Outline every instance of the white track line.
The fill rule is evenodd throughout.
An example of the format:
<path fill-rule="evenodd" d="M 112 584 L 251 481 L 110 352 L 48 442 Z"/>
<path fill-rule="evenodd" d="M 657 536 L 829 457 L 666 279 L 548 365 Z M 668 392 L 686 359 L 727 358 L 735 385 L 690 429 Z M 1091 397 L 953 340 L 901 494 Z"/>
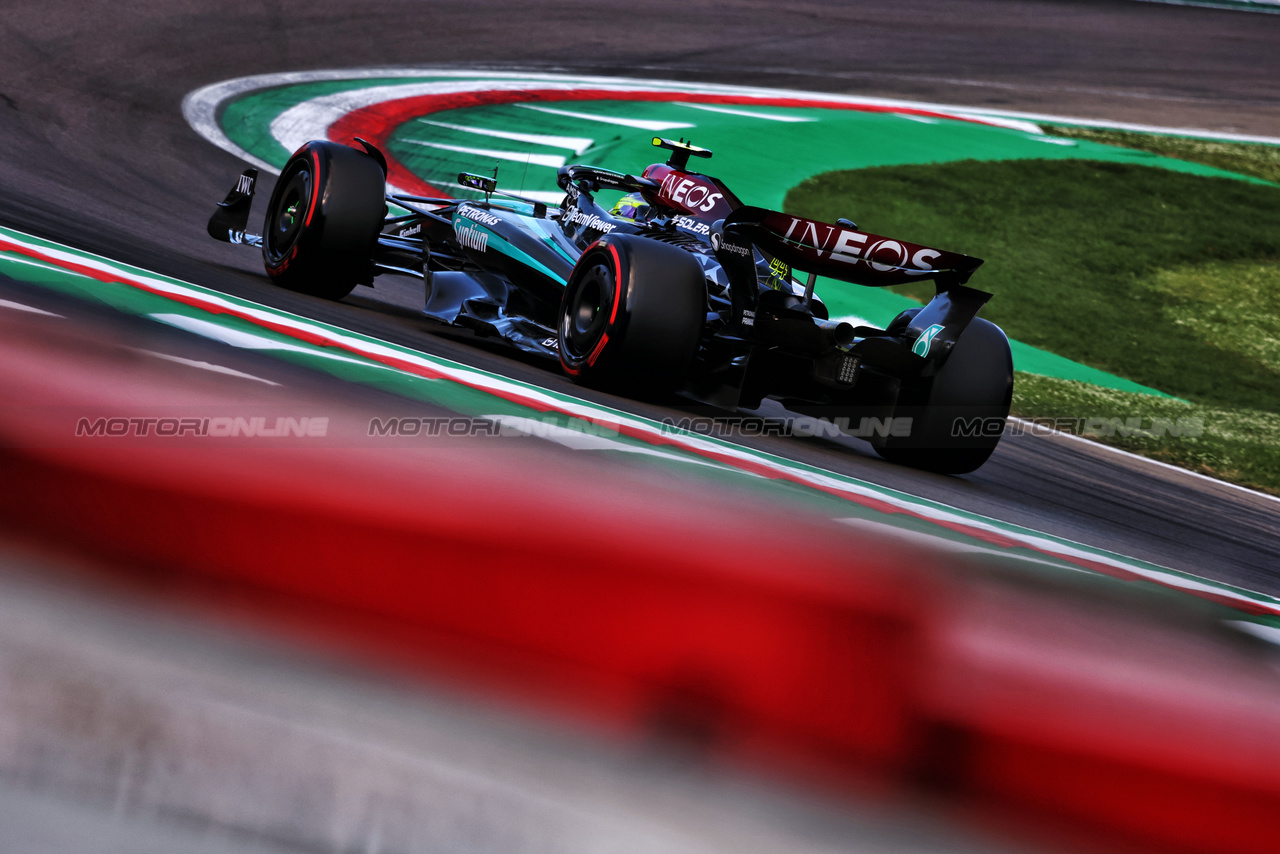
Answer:
<path fill-rule="evenodd" d="M 405 138 L 404 142 L 441 150 L 471 155 L 481 158 L 487 158 L 525 163 L 558 169 L 566 164 L 566 158 L 559 155 L 537 154 L 526 152 L 476 148 Z"/>
<path fill-rule="evenodd" d="M 1280 0 L 1251 0 L 1251 2 L 1213 2 L 1213 0 L 1138 0 L 1138 2 L 1144 2 L 1168 5 L 1189 6 L 1229 11 L 1252 12 L 1270 14 L 1280 14 Z"/>
<path fill-rule="evenodd" d="M 344 355 L 308 345 L 292 344 L 264 336 L 238 330 L 219 324 L 179 314 L 154 313 L 145 315 L 153 320 L 239 349 L 300 352 L 310 356 L 368 366 L 368 360 Z M 385 365 L 376 365 L 388 371 L 397 370 Z"/>
<path fill-rule="evenodd" d="M 514 132 L 460 125 L 420 118 L 418 121 L 425 124 L 457 131 L 496 138 L 505 139 L 550 147 L 572 150 L 575 155 L 579 155 L 594 143 L 593 139 L 585 138 Z"/>
<path fill-rule="evenodd" d="M 1280 137 L 1239 134 L 1192 128 L 1186 128 L 1130 123 L 1080 117 L 1067 117 L 1058 115 L 1009 111 L 1001 111 L 999 115 L 1010 117 L 1023 118 L 1039 123 L 1073 125 L 1087 127 L 1191 137 L 1212 140 L 1260 143 L 1280 146 Z M 956 112 L 976 116 L 989 116 L 995 114 L 971 108 L 957 106 L 947 108 Z"/>
<path fill-rule="evenodd" d="M 64 316 L 26 305 L 8 300 L 0 299 L 0 307 L 20 311 L 46 316 L 58 318 L 64 318 Z"/>
<path fill-rule="evenodd" d="M 920 123 L 931 124 L 937 124 L 941 121 L 939 119 L 923 116 L 917 116 L 906 113 L 895 113 L 894 115 L 900 118 Z"/>
<path fill-rule="evenodd" d="M 756 112 L 743 109 L 736 109 L 719 106 L 682 102 L 673 102 L 678 106 L 711 112 L 778 122 L 797 123 L 818 121 L 814 118 L 800 117 Z"/>
<path fill-rule="evenodd" d="M 163 360 L 198 369 L 225 375 L 254 381 L 277 387 L 282 384 L 209 362 L 189 359 L 159 352 L 135 348 L 131 348 L 139 353 Z"/>
<path fill-rule="evenodd" d="M 719 470 L 743 473 L 739 469 L 714 461 L 666 451 L 650 446 L 628 443 L 618 439 L 564 427 L 532 418 L 498 414 L 479 416 L 517 434 L 537 437 L 576 451 L 609 451 L 647 456 L 670 460 L 683 464 L 695 464 Z"/>
<path fill-rule="evenodd" d="M 548 114 L 633 128 L 655 132 L 675 129 L 695 127 L 697 125 L 685 122 L 633 119 L 610 116 L 604 116 L 581 112 L 550 108 L 538 105 L 517 102 L 516 106 Z"/>
<path fill-rule="evenodd" d="M 1275 496 L 1161 461 L 1139 455 L 1122 449 L 1067 432 L 1055 430 L 1048 434 L 1039 434 L 1032 432 L 1039 426 L 1033 422 L 1011 416 L 1007 420 L 1024 426 L 1027 430 L 1027 435 L 1036 435 L 1042 438 L 1060 437 L 1087 444 L 1095 449 L 1119 455 L 1134 461 L 1171 471 L 1256 497 L 1270 501 L 1280 503 L 1280 497 Z"/>

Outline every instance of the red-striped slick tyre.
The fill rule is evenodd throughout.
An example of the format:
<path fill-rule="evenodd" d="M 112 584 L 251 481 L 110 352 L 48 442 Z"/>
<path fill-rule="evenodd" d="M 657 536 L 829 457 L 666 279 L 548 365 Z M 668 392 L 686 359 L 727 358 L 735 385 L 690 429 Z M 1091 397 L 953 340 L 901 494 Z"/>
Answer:
<path fill-rule="evenodd" d="M 606 235 L 586 250 L 569 277 L 560 307 L 558 329 L 559 356 L 564 371 L 577 381 L 632 395 L 658 395 L 676 390 L 684 383 L 703 331 L 707 303 L 705 278 L 697 261 L 685 250 L 636 235 Z"/>
<path fill-rule="evenodd" d="M 296 291 L 330 299 L 342 299 L 357 285 L 371 280 L 373 245 L 383 225 L 385 213 L 385 176 L 379 163 L 366 152 L 328 141 L 310 141 L 297 150 L 286 163 L 272 193 L 263 230 L 263 259 L 268 276 L 277 284 Z"/>

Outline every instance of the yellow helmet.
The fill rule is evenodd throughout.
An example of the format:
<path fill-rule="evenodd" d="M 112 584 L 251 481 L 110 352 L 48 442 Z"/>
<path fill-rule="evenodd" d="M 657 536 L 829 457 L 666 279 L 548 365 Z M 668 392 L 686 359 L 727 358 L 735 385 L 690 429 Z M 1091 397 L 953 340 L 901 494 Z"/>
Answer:
<path fill-rule="evenodd" d="M 648 215 L 650 208 L 649 204 L 640 193 L 631 193 L 620 198 L 614 206 L 611 213 L 614 217 L 636 221 L 642 220 Z"/>

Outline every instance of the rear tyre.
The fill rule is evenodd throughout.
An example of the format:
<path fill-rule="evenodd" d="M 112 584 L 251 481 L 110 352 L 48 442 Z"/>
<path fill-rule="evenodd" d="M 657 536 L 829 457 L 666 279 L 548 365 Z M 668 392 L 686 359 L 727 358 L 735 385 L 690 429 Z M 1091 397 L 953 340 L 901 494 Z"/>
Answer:
<path fill-rule="evenodd" d="M 561 303 L 558 326 L 559 357 L 564 371 L 576 380 L 628 394 L 657 395 L 674 391 L 684 382 L 701 337 L 706 313 L 706 286 L 701 267 L 687 251 L 635 235 L 607 235 L 588 248 L 571 272 Z"/>
<path fill-rule="evenodd" d="M 933 377 L 903 382 L 893 412 L 895 418 L 912 417 L 910 436 L 886 437 L 872 443 L 878 454 L 889 461 L 936 472 L 958 474 L 974 471 L 991 456 L 1003 433 L 1011 402 L 1013 383 L 1012 357 L 1007 337 L 999 327 L 982 318 L 975 318 L 957 341 L 941 370 Z"/>
<path fill-rule="evenodd" d="M 263 253 L 265 270 L 275 283 L 289 289 L 329 299 L 341 299 L 357 285 L 371 281 L 373 247 L 385 216 L 385 175 L 376 160 L 364 152 L 330 141 L 309 141 L 290 157 L 277 181 L 268 206 L 263 233 Z"/>

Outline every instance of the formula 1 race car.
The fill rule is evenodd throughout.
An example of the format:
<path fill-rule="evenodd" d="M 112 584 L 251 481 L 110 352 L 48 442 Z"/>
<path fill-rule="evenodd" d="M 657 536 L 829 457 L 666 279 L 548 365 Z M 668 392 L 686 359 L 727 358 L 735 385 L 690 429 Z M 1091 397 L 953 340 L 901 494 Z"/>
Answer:
<path fill-rule="evenodd" d="M 991 295 L 964 285 L 982 260 L 861 231 L 847 218 L 830 224 L 744 204 L 717 178 L 690 171 L 689 157 L 710 158 L 711 151 L 655 137 L 653 144 L 670 152 L 667 162 L 652 164 L 638 176 L 585 165 L 563 166 L 557 180 L 565 195 L 559 208 L 498 191 L 496 179 L 463 172 L 458 180 L 484 200 L 412 196 L 386 192 L 387 161 L 375 147 L 360 139 L 360 149 L 329 141 L 309 141 L 290 157 L 272 191 L 262 236 L 245 233 L 258 171 L 247 169 L 207 224 L 216 240 L 261 247 L 267 273 L 277 285 L 336 300 L 383 273 L 410 274 L 426 281 L 425 316 L 496 337 L 525 352 L 555 360 L 575 380 L 636 397 L 676 393 L 726 410 L 755 409 L 767 398 L 867 438 L 882 458 L 948 474 L 972 471 L 988 459 L 1003 432 L 1011 400 L 1013 375 L 1009 343 L 1000 328 L 975 315 Z M 831 319 L 813 289 L 818 275 L 861 286 L 887 286 L 932 278 L 937 293 L 927 305 L 905 311 L 881 329 Z M 611 190 L 624 195 L 608 210 L 595 197 Z M 804 283 L 792 277 L 792 269 L 808 273 Z"/>

